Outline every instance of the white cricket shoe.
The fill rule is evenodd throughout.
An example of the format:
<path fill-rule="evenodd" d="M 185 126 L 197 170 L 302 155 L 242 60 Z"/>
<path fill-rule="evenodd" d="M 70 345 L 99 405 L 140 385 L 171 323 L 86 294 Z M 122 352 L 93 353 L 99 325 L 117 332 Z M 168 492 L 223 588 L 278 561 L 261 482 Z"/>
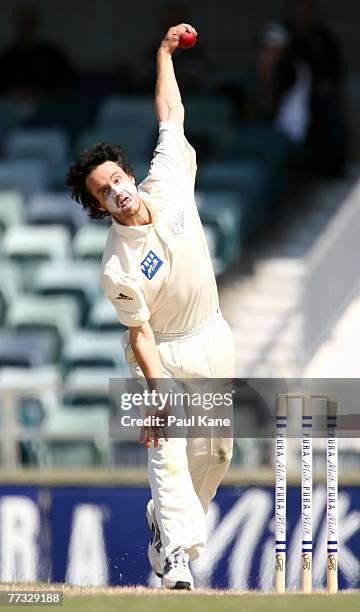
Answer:
<path fill-rule="evenodd" d="M 194 585 L 193 580 L 189 567 L 189 557 L 184 548 L 178 548 L 167 557 L 162 578 L 162 586 L 163 588 L 179 590 L 192 590 Z"/>
<path fill-rule="evenodd" d="M 152 538 L 149 543 L 148 548 L 148 556 L 150 564 L 153 570 L 157 576 L 161 578 L 164 572 L 163 565 L 160 561 L 160 551 L 162 546 L 160 530 L 157 522 L 155 516 L 153 500 L 151 498 L 147 505 L 146 516 L 149 527 L 152 534 Z"/>

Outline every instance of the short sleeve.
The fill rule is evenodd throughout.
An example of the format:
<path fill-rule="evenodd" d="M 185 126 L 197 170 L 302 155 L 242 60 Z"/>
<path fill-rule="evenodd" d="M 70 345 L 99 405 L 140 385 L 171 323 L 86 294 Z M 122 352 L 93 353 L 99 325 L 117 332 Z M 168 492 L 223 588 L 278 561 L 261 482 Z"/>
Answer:
<path fill-rule="evenodd" d="M 110 273 L 103 272 L 101 283 L 104 294 L 112 303 L 116 310 L 118 318 L 121 324 L 130 327 L 137 327 L 149 320 L 150 314 L 142 291 L 136 282 L 130 279 L 122 280 Z"/>
<path fill-rule="evenodd" d="M 183 181 L 188 185 L 194 186 L 197 168 L 196 163 L 196 154 L 194 149 L 186 139 L 183 130 L 173 123 L 168 121 L 159 123 L 159 134 L 158 141 L 150 167 L 149 176 L 153 179 L 175 182 Z"/>

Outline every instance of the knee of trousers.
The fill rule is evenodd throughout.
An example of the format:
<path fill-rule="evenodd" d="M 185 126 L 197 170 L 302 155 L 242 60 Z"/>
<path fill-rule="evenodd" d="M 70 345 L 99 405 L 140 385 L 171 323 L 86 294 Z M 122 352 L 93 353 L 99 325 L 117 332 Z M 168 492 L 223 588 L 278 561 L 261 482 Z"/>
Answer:
<path fill-rule="evenodd" d="M 176 468 L 181 469 L 187 468 L 186 440 L 180 438 L 176 439 L 172 438 L 166 441 L 163 439 L 159 439 L 157 447 L 151 446 L 148 452 L 148 458 L 149 466 L 155 467 L 166 467 L 170 469 L 170 471 Z"/>
<path fill-rule="evenodd" d="M 221 464 L 228 466 L 231 462 L 233 450 L 233 439 L 229 437 L 230 438 L 223 438 L 215 439 L 212 448 L 212 459 L 215 460 Z"/>

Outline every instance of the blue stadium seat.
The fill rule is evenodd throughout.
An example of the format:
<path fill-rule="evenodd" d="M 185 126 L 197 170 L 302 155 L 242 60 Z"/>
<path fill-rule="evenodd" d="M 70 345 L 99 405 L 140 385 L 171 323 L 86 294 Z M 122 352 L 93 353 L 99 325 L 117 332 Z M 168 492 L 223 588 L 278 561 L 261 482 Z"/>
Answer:
<path fill-rule="evenodd" d="M 13 160 L 6 160 L 0 161 L 0 189 L 13 189 L 21 191 L 27 197 L 37 191 L 43 191 L 49 188 L 51 180 L 51 174 L 49 164 L 47 160 L 31 159 L 15 159 Z"/>
<path fill-rule="evenodd" d="M 27 206 L 26 220 L 28 224 L 39 225 L 61 225 L 66 227 L 73 237 L 77 229 L 88 222 L 88 217 L 85 211 L 83 211 L 79 205 L 71 199 L 68 193 L 48 192 L 42 193 L 35 193 L 30 199 Z"/>
<path fill-rule="evenodd" d="M 65 130 L 53 128 L 34 128 L 25 127 L 12 130 L 6 138 L 4 146 L 5 153 L 8 158 L 17 159 L 21 158 L 40 159 L 46 159 L 52 166 L 63 161 L 69 157 L 70 147 L 68 135 Z"/>
<path fill-rule="evenodd" d="M 4 332 L 0 334 L 0 368 L 8 367 L 25 368 L 38 368 L 46 365 L 52 362 L 52 349 L 50 340 L 30 332 Z"/>
<path fill-rule="evenodd" d="M 121 127 L 117 126 L 110 127 L 106 126 L 97 126 L 88 129 L 83 132 L 78 140 L 76 148 L 79 153 L 85 149 L 91 148 L 97 143 L 105 141 L 116 145 L 120 145 L 124 150 L 131 163 L 135 160 L 141 160 L 145 161 L 150 159 L 151 154 L 156 145 L 156 137 L 152 130 L 147 130 L 140 124 L 126 124 Z"/>
<path fill-rule="evenodd" d="M 114 95 L 108 97 L 103 101 L 98 110 L 96 122 L 98 126 L 105 127 L 122 127 L 128 125 L 140 125 L 148 131 L 156 130 L 156 120 L 155 116 L 152 96 L 126 96 Z"/>

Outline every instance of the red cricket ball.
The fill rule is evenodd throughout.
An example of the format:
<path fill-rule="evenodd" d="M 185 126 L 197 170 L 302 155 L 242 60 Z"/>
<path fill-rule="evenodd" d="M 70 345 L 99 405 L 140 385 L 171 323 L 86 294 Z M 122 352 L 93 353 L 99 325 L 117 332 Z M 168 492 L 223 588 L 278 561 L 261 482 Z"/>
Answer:
<path fill-rule="evenodd" d="M 179 42 L 179 46 L 182 48 L 187 49 L 193 47 L 196 43 L 197 39 L 197 35 L 195 33 L 191 32 L 186 32 L 181 35 Z"/>

